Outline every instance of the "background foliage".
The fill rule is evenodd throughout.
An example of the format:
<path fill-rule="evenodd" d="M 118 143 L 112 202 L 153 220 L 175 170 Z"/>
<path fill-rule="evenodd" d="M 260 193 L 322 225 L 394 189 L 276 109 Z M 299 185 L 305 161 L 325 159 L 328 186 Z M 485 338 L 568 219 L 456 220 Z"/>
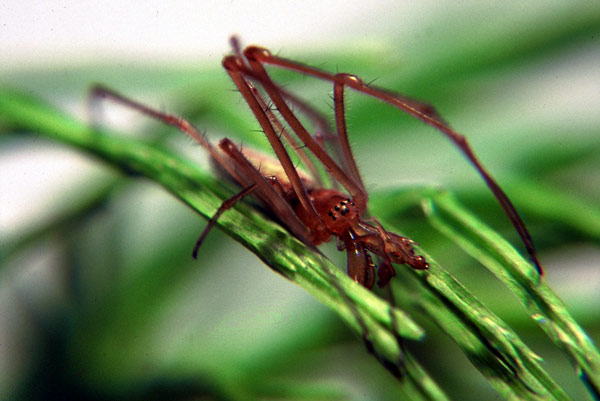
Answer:
<path fill-rule="evenodd" d="M 600 233 L 598 149 L 597 71 L 587 69 L 599 56 L 600 13 L 594 8 L 566 7 L 558 12 L 514 17 L 511 24 L 484 27 L 487 20 L 457 30 L 456 19 L 440 17 L 435 29 L 448 32 L 446 41 L 411 40 L 414 46 L 399 53 L 392 43 L 378 48 L 339 48 L 327 54 L 298 54 L 286 51 L 281 55 L 325 68 L 356 73 L 364 79 L 432 103 L 458 131 L 467 135 L 477 152 L 527 218 L 547 272 L 545 279 L 566 303 L 570 314 L 559 309 L 563 305 L 528 273 L 528 265 L 512 255 L 494 271 L 494 263 L 512 250 L 493 237 L 499 233 L 521 248 L 491 195 L 459 154 L 439 134 L 377 102 L 350 94 L 348 115 L 353 145 L 366 183 L 372 190 L 371 213 L 415 240 L 445 268 L 428 277 L 416 276 L 399 266 L 400 278 L 396 283 L 397 302 L 428 335 L 422 341 L 406 341 L 408 366 L 416 359 L 450 399 L 491 399 L 495 389 L 507 398 L 591 399 L 569 359 L 597 357 L 570 318 L 583 325 L 592 339 L 598 340 L 598 240 Z M 212 179 L 200 150 L 176 132 L 135 115 L 124 117 L 144 125 L 133 127 L 113 122 L 112 106 L 105 106 L 107 125 L 128 133 L 85 137 L 85 126 L 29 97 L 3 89 L 0 116 L 2 155 L 47 148 L 65 158 L 63 146 L 47 139 L 53 137 L 98 156 L 117 170 L 91 156 L 79 182 L 59 185 L 42 214 L 2 234 L 2 285 L 5 356 L 11 367 L 4 380 L 5 391 L 15 397 L 45 399 L 51 394 L 82 398 L 143 399 L 255 399 L 397 399 L 401 393 L 414 399 L 445 399 L 432 385 L 419 392 L 418 380 L 398 381 L 384 370 L 334 313 L 269 269 L 243 247 L 214 230 L 195 262 L 188 255 L 204 221 L 157 185 L 137 175 L 149 175 L 199 211 L 210 214 L 231 188 Z M 114 64 L 65 70 L 18 71 L 1 79 L 3 85 L 31 92 L 61 106 L 83 108 L 86 87 L 96 80 L 155 106 L 190 118 L 213 139 L 228 136 L 264 147 L 257 125 L 219 66 L 118 68 Z M 226 229 L 268 261 L 260 233 L 278 236 L 285 258 L 304 252 L 247 205 L 223 220 Z M 331 87 L 286 73 L 278 78 L 327 112 Z M 346 305 L 323 298 L 333 287 L 318 287 L 312 293 L 356 327 Z M 508 325 L 479 308 L 478 301 L 465 302 L 467 319 L 456 321 L 455 305 L 473 294 Z M 477 344 L 481 337 L 502 354 L 494 360 L 481 360 Z M 553 377 L 542 394 L 535 378 L 538 365 Z M 323 250 L 342 269 L 345 258 L 331 247 Z M 247 217 L 257 225 L 236 230 L 236 219 Z M 349 296 L 372 297 L 349 285 Z M 544 360 L 539 363 L 512 333 Z M 347 281 L 338 273 L 332 280 L 346 287 Z M 558 98 L 553 94 L 563 85 L 570 87 Z M 529 363 L 518 376 L 510 369 Z M 17 105 L 31 114 L 16 114 Z M 456 286 L 447 271 L 463 284 Z"/>

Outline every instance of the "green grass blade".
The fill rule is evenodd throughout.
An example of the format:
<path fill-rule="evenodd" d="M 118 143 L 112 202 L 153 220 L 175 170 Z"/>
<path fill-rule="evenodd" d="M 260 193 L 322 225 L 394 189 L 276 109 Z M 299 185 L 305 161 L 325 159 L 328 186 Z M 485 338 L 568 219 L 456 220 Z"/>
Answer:
<path fill-rule="evenodd" d="M 507 399 L 516 399 L 535 400 L 542 399 L 571 400 L 539 365 L 539 357 L 524 344 L 510 327 L 484 306 L 454 278 L 437 264 L 430 256 L 426 255 L 431 267 L 428 272 L 416 272 L 423 285 L 417 288 L 406 287 L 401 290 L 407 293 L 412 292 L 411 299 L 404 302 L 411 302 L 415 308 L 419 308 L 449 336 L 455 341 L 472 362 L 488 380 L 493 387 Z"/>
<path fill-rule="evenodd" d="M 439 266 L 431 256 L 426 255 L 432 268 L 424 272 L 411 272 L 420 278 L 422 287 L 403 279 L 394 282 L 403 287 L 399 294 L 409 294 L 400 302 L 407 307 L 419 308 L 450 337 L 454 340 L 473 363 L 496 389 L 507 398 L 528 399 L 546 399 L 567 400 L 571 399 L 553 380 L 540 365 L 540 358 L 520 340 L 516 333 L 505 323 L 489 310 L 453 277 Z M 373 198 L 371 203 L 380 211 L 389 211 L 388 218 L 394 218 L 399 211 L 408 210 L 421 203 L 430 217 L 439 206 L 433 202 L 450 194 L 431 188 L 416 188 Z M 530 273 L 532 282 L 539 281 L 536 272 L 530 264 L 523 261 L 525 270 Z M 469 238 L 464 240 L 477 249 L 480 245 Z"/>
<path fill-rule="evenodd" d="M 375 346 L 380 362 L 394 373 L 402 373 L 410 378 L 405 389 L 412 399 L 443 400 L 447 397 L 411 356 L 400 349 L 396 336 L 419 340 L 423 335 L 422 329 L 401 309 L 393 308 L 372 293 L 357 285 L 325 258 L 304 246 L 275 224 L 247 206 L 241 205 L 223 215 L 219 222 L 222 229 L 257 255 L 271 268 L 303 288 L 334 311 L 360 336 L 365 325 Z M 487 309 L 459 283 L 428 256 L 432 268 L 426 272 L 410 272 L 420 277 L 423 286 L 415 288 L 405 287 L 403 292 L 415 294 L 414 299 L 401 301 L 413 307 L 417 305 L 453 339 L 498 392 L 508 399 L 545 399 L 568 400 L 567 396 L 539 365 L 537 356 L 527 348 L 510 328 Z M 530 264 L 525 261 L 496 233 L 479 222 L 465 210 L 447 193 L 425 189 L 405 193 L 401 199 L 388 197 L 379 205 L 388 203 L 395 212 L 412 207 L 415 203 L 422 202 L 434 226 L 452 238 L 496 274 L 522 301 L 530 313 L 559 347 L 567 352 L 594 393 L 598 386 L 598 352 L 555 295 L 540 281 Z M 227 194 L 218 181 L 189 162 L 157 146 L 93 130 L 36 100 L 9 90 L 0 90 L 0 124 L 12 128 L 38 132 L 42 136 L 65 143 L 93 154 L 124 171 L 144 175 L 159 183 L 185 203 L 206 217 L 211 216 Z M 396 285 L 407 286 L 397 280 Z"/>
<path fill-rule="evenodd" d="M 558 347 L 565 352 L 594 396 L 600 397 L 600 355 L 596 347 L 586 333 L 575 321 L 562 302 L 537 274 L 532 265 L 521 257 L 519 253 L 506 241 L 465 209 L 448 192 L 437 192 L 424 200 L 424 209 L 434 225 L 437 228 L 483 264 L 504 283 L 520 300 L 531 316 Z"/>
<path fill-rule="evenodd" d="M 258 212 L 244 205 L 240 205 L 226 212 L 219 220 L 218 225 L 226 232 L 253 252 L 272 269 L 300 286 L 338 314 L 359 336 L 363 336 L 363 324 L 381 363 L 395 374 L 403 374 L 411 378 L 408 382 L 413 389 L 406 392 L 414 394 L 414 399 L 431 400 L 446 400 L 444 393 L 418 364 L 400 348 L 397 338 L 420 339 L 425 334 L 406 312 L 394 307 L 353 281 L 322 255 L 306 247 L 278 225 L 265 218 Z M 93 130 L 81 123 L 68 117 L 39 101 L 18 92 L 2 89 L 0 93 L 0 124 L 19 130 L 32 131 L 44 137 L 67 144 L 91 153 L 127 173 L 141 174 L 159 183 L 179 199 L 206 217 L 212 215 L 227 195 L 217 179 L 202 172 L 193 164 L 154 145 Z"/>

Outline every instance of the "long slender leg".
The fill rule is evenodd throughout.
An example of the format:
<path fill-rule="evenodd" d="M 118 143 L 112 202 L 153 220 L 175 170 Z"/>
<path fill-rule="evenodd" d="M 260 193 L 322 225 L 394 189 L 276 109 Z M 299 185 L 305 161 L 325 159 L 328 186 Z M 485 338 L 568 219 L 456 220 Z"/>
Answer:
<path fill-rule="evenodd" d="M 346 127 L 343 115 L 343 105 L 341 106 L 342 114 L 342 127 L 343 138 L 338 134 L 332 132 L 326 119 L 320 112 L 300 98 L 292 93 L 280 87 L 278 87 L 284 99 L 294 106 L 297 111 L 305 115 L 311 122 L 316 130 L 313 136 L 320 146 L 325 148 L 325 143 L 328 143 L 344 170 L 353 180 L 359 184 L 367 197 L 366 191 L 361 177 L 352 154 L 346 132 Z M 322 187 L 322 181 L 312 162 L 306 154 L 305 147 L 299 147 L 289 133 L 282 125 L 272 111 L 264 105 L 263 100 L 263 107 L 268 115 L 274 126 L 292 147 L 316 180 L 316 186 Z M 339 183 L 330 175 L 332 187 L 338 187 Z M 263 97 L 257 96 L 257 100 L 261 101 Z M 257 91 L 255 87 L 252 87 L 253 91 Z"/>
<path fill-rule="evenodd" d="M 238 202 L 242 200 L 245 196 L 249 194 L 256 189 L 257 185 L 256 184 L 252 184 L 242 189 L 243 190 L 239 192 L 230 198 L 224 201 L 209 221 L 207 225 L 199 236 L 193 249 L 192 255 L 196 260 L 198 251 L 204 240 L 216 223 L 221 214 L 232 207 Z"/>
<path fill-rule="evenodd" d="M 312 177 L 315 181 L 317 187 L 322 187 L 323 185 L 320 175 L 314 164 L 303 149 L 293 138 L 285 127 L 281 123 L 271 108 L 267 105 L 262 97 L 253 85 L 249 85 L 252 92 L 256 100 L 264 111 L 273 127 L 285 140 L 302 161 L 303 165 L 310 171 Z"/>
<path fill-rule="evenodd" d="M 254 70 L 256 65 L 270 64 L 332 82 L 342 86 L 348 86 L 357 91 L 381 100 L 419 119 L 425 123 L 437 129 L 449 138 L 461 151 L 474 166 L 488 186 L 505 212 L 518 233 L 529 255 L 539 274 L 544 274 L 541 265 L 537 257 L 533 241 L 522 219 L 507 196 L 490 174 L 476 157 L 465 137 L 452 129 L 439 115 L 432 106 L 408 98 L 392 92 L 365 84 L 356 76 L 341 74 L 334 75 L 321 70 L 274 56 L 267 49 L 256 47 L 249 47 L 243 52 Z"/>
<path fill-rule="evenodd" d="M 100 99 L 111 100 L 156 119 L 164 123 L 175 127 L 189 136 L 196 141 L 208 151 L 217 164 L 221 167 L 239 184 L 246 187 L 255 184 L 260 188 L 263 195 L 259 196 L 263 201 L 269 204 L 272 210 L 276 211 L 279 217 L 294 235 L 306 243 L 310 243 L 309 234 L 306 228 L 298 218 L 287 202 L 282 198 L 256 169 L 229 140 L 221 140 L 223 153 L 219 151 L 185 119 L 158 111 L 126 97 L 104 86 L 96 85 L 90 89 L 91 100 Z"/>
<path fill-rule="evenodd" d="M 345 117 L 344 94 L 344 85 L 340 85 L 338 81 L 334 81 L 334 107 L 336 126 L 344 161 L 350 170 L 351 174 L 360 186 L 365 195 L 365 199 L 368 197 L 359 171 L 352 153 L 348 138 Z"/>
<path fill-rule="evenodd" d="M 275 105 L 286 122 L 300 139 L 308 148 L 325 166 L 335 178 L 347 190 L 361 211 L 366 209 L 366 195 L 359 185 L 347 175 L 340 166 L 335 162 L 306 130 L 291 110 L 283 98 L 277 86 L 272 81 L 264 69 L 261 62 L 246 50 L 244 53 L 252 69 L 250 70 L 246 69 L 239 63 L 242 71 L 251 77 L 259 81 Z M 234 56 L 225 59 L 226 62 L 235 60 Z"/>
<path fill-rule="evenodd" d="M 326 117 L 309 104 L 292 93 L 283 88 L 279 87 L 281 93 L 286 101 L 290 102 L 296 109 L 307 117 L 312 123 L 315 129 L 314 137 L 321 147 L 325 148 L 326 144 L 332 145 L 331 149 L 345 172 L 350 175 L 354 181 L 362 185 L 364 193 L 365 191 L 362 182 L 362 178 L 353 174 L 353 171 L 358 171 L 358 168 L 351 168 L 350 164 L 355 163 L 353 159 L 347 161 L 346 152 L 342 150 L 342 143 L 338 134 L 334 134 Z M 339 183 L 332 176 L 332 187 L 338 187 Z"/>
<path fill-rule="evenodd" d="M 284 99 L 285 99 L 295 106 L 302 113 L 310 119 L 316 129 L 315 140 L 324 148 L 324 142 L 332 142 L 336 145 L 332 148 L 346 173 L 351 175 L 354 180 L 362 186 L 363 193 L 366 195 L 363 183 L 353 158 L 348 158 L 347 155 L 351 155 L 351 151 L 347 139 L 345 141 L 345 145 L 348 149 L 342 151 L 342 142 L 337 135 L 334 135 L 330 128 L 330 124 L 322 114 L 309 104 L 304 101 L 294 94 L 278 86 L 278 89 Z M 240 41 L 238 37 L 234 35 L 230 39 L 231 46 L 237 58 L 246 68 L 250 67 L 249 63 L 242 51 Z M 335 187 L 338 183 L 334 178 L 331 183 Z M 256 100 L 261 100 L 259 95 Z"/>
<path fill-rule="evenodd" d="M 243 176 L 241 181 L 242 185 L 249 185 L 255 182 L 258 190 L 254 193 L 258 198 L 268 205 L 270 210 L 283 222 L 294 235 L 306 244 L 312 244 L 311 234 L 293 211 L 291 207 L 257 169 L 253 166 L 238 148 L 229 139 L 225 138 L 220 141 L 219 146 L 222 151 L 233 161 L 240 171 Z"/>
<path fill-rule="evenodd" d="M 166 124 L 173 126 L 190 137 L 197 142 L 209 152 L 212 158 L 214 158 L 218 164 L 224 168 L 230 176 L 237 180 L 238 177 L 235 171 L 230 166 L 230 165 L 203 135 L 188 121 L 178 116 L 169 114 L 156 110 L 124 96 L 117 92 L 101 85 L 95 85 L 90 88 L 89 95 L 92 103 L 98 99 L 110 100 L 130 108 Z"/>
<path fill-rule="evenodd" d="M 270 122 L 268 117 L 260 105 L 246 80 L 241 72 L 244 68 L 243 62 L 234 56 L 224 58 L 223 65 L 254 114 L 264 131 L 292 186 L 302 206 L 315 224 L 312 228 L 316 231 L 322 231 L 326 230 L 325 226 L 321 218 L 315 209 L 313 204 L 310 200 L 306 190 L 283 144 Z"/>

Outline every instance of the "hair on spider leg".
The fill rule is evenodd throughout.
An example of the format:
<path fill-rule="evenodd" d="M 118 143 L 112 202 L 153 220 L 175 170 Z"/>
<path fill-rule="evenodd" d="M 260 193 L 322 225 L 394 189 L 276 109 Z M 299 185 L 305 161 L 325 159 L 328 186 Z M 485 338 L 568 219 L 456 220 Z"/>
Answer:
<path fill-rule="evenodd" d="M 276 106 L 271 102 L 270 102 L 266 105 L 265 110 L 266 111 L 278 111 Z"/>
<path fill-rule="evenodd" d="M 307 145 L 302 144 L 304 145 L 298 145 L 293 147 L 294 150 L 299 150 L 308 148 L 305 146 Z"/>
<path fill-rule="evenodd" d="M 380 78 L 378 77 L 376 77 L 374 78 L 369 81 L 365 83 L 365 86 L 369 87 Z"/>
<path fill-rule="evenodd" d="M 284 133 L 285 128 L 284 127 L 280 127 L 278 135 L 279 139 L 281 140 L 282 137 Z"/>
<path fill-rule="evenodd" d="M 334 111 L 335 109 L 335 107 L 333 103 L 333 95 L 329 95 L 329 97 L 332 102 L 328 102 L 324 100 L 323 101 L 323 102 L 330 111 Z"/>

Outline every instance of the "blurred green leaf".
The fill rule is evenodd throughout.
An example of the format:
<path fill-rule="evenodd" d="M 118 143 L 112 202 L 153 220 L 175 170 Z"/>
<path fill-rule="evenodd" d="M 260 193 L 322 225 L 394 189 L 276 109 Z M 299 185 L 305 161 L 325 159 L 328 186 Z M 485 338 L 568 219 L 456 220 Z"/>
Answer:
<path fill-rule="evenodd" d="M 393 289 L 400 310 L 354 284 L 331 262 L 303 245 L 247 204 L 225 213 L 218 225 L 277 271 L 335 311 L 360 338 L 363 334 L 356 314 L 367 327 L 381 363 L 393 372 L 401 371 L 409 379 L 390 385 L 391 376 L 380 372 L 364 358 L 343 362 L 345 368 L 356 363 L 357 373 L 349 380 L 357 387 L 368 382 L 371 399 L 447 400 L 444 391 L 461 399 L 487 398 L 473 391 L 480 376 L 506 399 L 583 399 L 585 391 L 568 381 L 573 375 L 565 362 L 546 352 L 548 348 L 565 353 L 574 370 L 598 397 L 598 353 L 591 339 L 575 321 L 588 322 L 592 338 L 598 333 L 597 312 L 592 306 L 568 313 L 562 302 L 498 233 L 512 234 L 496 203 L 469 168 L 440 136 L 381 103 L 348 94 L 349 129 L 361 170 L 369 187 L 394 184 L 394 191 L 372 192 L 370 211 L 381 220 L 392 222 L 423 245 L 433 268 L 427 272 L 414 272 L 399 266 Z M 100 206 L 128 196 L 133 179 L 117 175 L 98 183 L 97 190 L 83 189 L 79 200 L 17 239 L 2 243 L 2 260 L 20 266 L 21 252 L 58 236 L 69 249 L 65 281 L 75 295 L 47 318 L 33 307 L 20 306 L 20 315 L 31 315 L 49 353 L 48 359 L 62 362 L 66 369 L 34 373 L 22 383 L 39 383 L 39 397 L 54 384 L 87 396 L 92 390 L 114 399 L 166 394 L 163 398 L 185 398 L 185 394 L 209 394 L 214 399 L 341 399 L 350 390 L 319 382 L 321 371 L 339 356 L 343 329 L 311 309 L 311 324 L 300 318 L 294 327 L 279 327 L 259 342 L 250 334 L 242 315 L 235 315 L 230 337 L 219 331 L 207 342 L 205 334 L 228 318 L 236 300 L 210 299 L 210 269 L 200 268 L 200 281 L 186 284 L 195 268 L 181 267 L 189 256 L 189 242 L 199 228 L 147 227 L 161 234 L 160 244 L 133 251 L 136 237 L 115 234 L 138 207 L 134 206 L 108 219 Z M 518 8 L 473 3 L 467 15 L 462 8 L 442 7 L 437 18 L 428 19 L 425 36 L 394 38 L 382 45 L 308 55 L 284 54 L 312 65 L 335 62 L 323 68 L 358 73 L 363 79 L 432 102 L 460 132 L 464 132 L 527 219 L 541 252 L 598 243 L 599 157 L 597 112 L 583 117 L 576 109 L 559 110 L 555 120 L 537 108 L 508 96 L 558 64 L 581 63 L 587 48 L 594 48 L 600 29 L 600 8 L 590 1 Z M 218 67 L 142 67 L 125 69 L 107 65 L 71 68 L 67 81 L 63 70 L 22 71 L 4 76 L 2 81 L 49 98 L 78 97 L 83 105 L 84 89 L 93 81 L 105 83 L 127 94 L 160 95 L 166 102 L 213 134 L 239 135 L 243 142 L 261 147 L 262 135 L 246 135 L 259 127 Z M 230 193 L 213 176 L 167 147 L 95 130 L 18 91 L 3 89 L 0 95 L 0 131 L 29 131 L 93 154 L 128 175 L 146 175 L 201 214 L 209 217 Z M 196 343 L 172 348 L 157 339 L 157 321 L 172 316 L 181 285 L 199 287 L 205 309 L 192 312 L 188 321 L 201 321 Z M 301 86 L 311 104 L 329 112 L 328 86 L 291 74 L 281 74 L 282 82 L 292 90 Z M 400 190 L 415 175 L 448 170 L 443 182 L 455 187 L 460 204 L 451 194 L 430 187 Z M 511 292 L 551 341 L 545 343 L 507 297 Z M 426 329 L 428 353 L 416 351 L 422 343 L 406 343 L 411 352 L 403 354 L 396 337 L 419 339 Z M 221 245 L 202 249 L 207 261 L 226 271 L 230 262 L 216 262 Z M 480 264 L 492 271 L 509 291 L 502 292 L 475 267 Z M 447 335 L 473 364 L 469 371 L 443 339 Z M 287 377 L 291 369 L 310 371 L 305 385 Z M 236 296 L 246 284 L 243 280 L 224 291 Z M 450 247 L 440 232 L 464 249 L 467 255 Z M 80 236 L 99 240 L 91 247 L 83 247 Z M 550 95 L 546 101 L 554 107 L 561 102 Z M 581 298 L 579 304 L 594 305 L 594 299 Z"/>

